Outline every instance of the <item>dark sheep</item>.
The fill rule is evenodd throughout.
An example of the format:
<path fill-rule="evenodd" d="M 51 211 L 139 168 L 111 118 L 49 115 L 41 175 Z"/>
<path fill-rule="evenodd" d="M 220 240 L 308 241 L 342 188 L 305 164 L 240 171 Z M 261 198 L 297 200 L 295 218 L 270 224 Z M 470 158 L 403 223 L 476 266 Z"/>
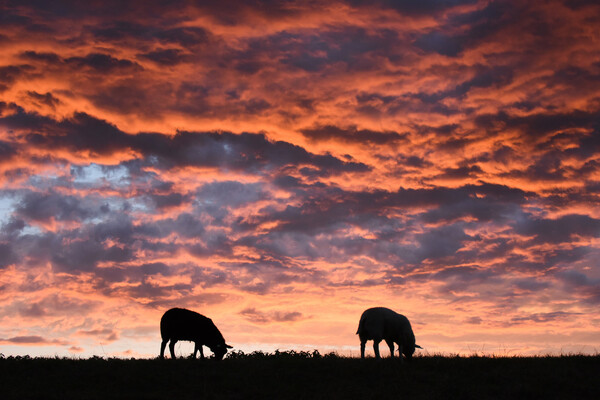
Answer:
<path fill-rule="evenodd" d="M 174 347 L 177 341 L 182 340 L 195 342 L 195 347 L 192 356 L 196 359 L 196 354 L 199 350 L 202 360 L 204 357 L 202 346 L 207 346 L 214 354 L 215 359 L 221 360 L 227 351 L 227 349 L 233 347 L 226 344 L 222 335 L 218 329 L 210 319 L 196 312 L 190 310 L 179 308 L 174 308 L 165 312 L 161 319 L 160 326 L 162 341 L 161 345 L 160 358 L 164 358 L 164 352 L 167 342 L 170 341 L 169 349 L 172 358 L 175 359 L 175 354 Z"/>
<path fill-rule="evenodd" d="M 383 339 L 388 344 L 392 359 L 394 356 L 394 343 L 398 344 L 400 356 L 400 361 L 402 361 L 402 353 L 410 361 L 416 348 L 422 348 L 415 343 L 415 337 L 408 319 L 404 316 L 384 307 L 377 307 L 368 309 L 362 313 L 357 332 L 359 336 L 361 345 L 361 358 L 364 358 L 366 340 L 373 340 L 373 346 L 376 358 L 380 358 L 379 348 L 379 344 Z"/>

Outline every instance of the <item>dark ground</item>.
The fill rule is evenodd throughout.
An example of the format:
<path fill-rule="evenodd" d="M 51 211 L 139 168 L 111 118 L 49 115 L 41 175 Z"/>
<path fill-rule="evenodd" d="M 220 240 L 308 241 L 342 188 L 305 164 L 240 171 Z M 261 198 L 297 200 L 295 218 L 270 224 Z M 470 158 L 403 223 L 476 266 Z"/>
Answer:
<path fill-rule="evenodd" d="M 221 362 L 210 360 L 107 359 L 99 358 L 84 359 L 9 357 L 0 358 L 0 399 L 272 399 L 555 399 L 600 399 L 600 356 L 522 357 L 445 357 L 437 356 L 417 357 L 410 363 L 401 364 L 396 360 L 359 359 L 292 351 L 272 354 L 254 353 L 250 354 L 234 353 Z"/>

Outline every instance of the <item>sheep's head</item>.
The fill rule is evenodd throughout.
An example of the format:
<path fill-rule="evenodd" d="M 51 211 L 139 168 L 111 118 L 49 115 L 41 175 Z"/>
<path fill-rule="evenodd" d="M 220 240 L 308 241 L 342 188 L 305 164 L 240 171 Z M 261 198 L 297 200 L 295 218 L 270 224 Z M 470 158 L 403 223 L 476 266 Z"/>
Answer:
<path fill-rule="evenodd" d="M 233 347 L 224 343 L 220 344 L 218 344 L 211 347 L 210 348 L 213 353 L 216 360 L 222 360 L 228 349 Z"/>
<path fill-rule="evenodd" d="M 422 347 L 416 344 L 412 345 L 406 346 L 403 347 L 403 352 L 407 360 L 411 360 L 416 348 L 422 348 Z M 402 357 L 402 354 L 400 354 L 400 357 Z"/>

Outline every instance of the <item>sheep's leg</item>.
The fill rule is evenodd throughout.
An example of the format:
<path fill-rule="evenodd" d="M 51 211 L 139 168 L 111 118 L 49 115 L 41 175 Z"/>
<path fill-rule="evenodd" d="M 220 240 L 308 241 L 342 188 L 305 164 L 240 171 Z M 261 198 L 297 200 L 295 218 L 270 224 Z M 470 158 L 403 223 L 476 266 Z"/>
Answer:
<path fill-rule="evenodd" d="M 403 348 L 402 344 L 399 343 L 398 345 L 399 349 L 399 357 L 400 363 L 403 363 Z"/>
<path fill-rule="evenodd" d="M 365 355 L 365 350 L 366 340 L 362 340 L 361 338 L 360 351 L 361 349 L 361 359 L 364 359 Z"/>
<path fill-rule="evenodd" d="M 178 340 L 172 339 L 171 340 L 169 346 L 171 357 L 173 359 L 175 359 L 176 358 L 175 353 L 175 345 L 177 341 Z"/>
<path fill-rule="evenodd" d="M 164 353 L 166 345 L 168 341 L 168 339 L 166 339 L 162 341 L 161 345 L 160 354 L 160 358 L 163 359 L 164 357 Z"/>
<path fill-rule="evenodd" d="M 394 342 L 391 340 L 387 340 L 386 338 L 386 342 L 390 350 L 390 357 L 393 358 L 394 358 Z"/>
<path fill-rule="evenodd" d="M 374 340 L 373 348 L 375 353 L 376 358 L 379 359 L 380 359 L 379 344 L 381 340 Z"/>
<path fill-rule="evenodd" d="M 201 359 L 204 359 L 203 349 L 202 344 L 198 344 L 199 351 L 200 353 Z"/>

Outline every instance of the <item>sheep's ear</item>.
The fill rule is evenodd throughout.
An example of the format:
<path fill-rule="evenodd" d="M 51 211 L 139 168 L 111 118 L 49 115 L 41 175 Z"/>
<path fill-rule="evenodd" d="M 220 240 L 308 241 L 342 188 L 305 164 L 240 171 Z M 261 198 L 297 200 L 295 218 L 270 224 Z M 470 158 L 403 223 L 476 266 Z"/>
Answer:
<path fill-rule="evenodd" d="M 225 343 L 225 347 L 230 349 L 234 347 L 226 344 Z"/>
<path fill-rule="evenodd" d="M 415 348 L 423 349 L 422 348 L 422 347 L 416 344 L 415 343 Z"/>

